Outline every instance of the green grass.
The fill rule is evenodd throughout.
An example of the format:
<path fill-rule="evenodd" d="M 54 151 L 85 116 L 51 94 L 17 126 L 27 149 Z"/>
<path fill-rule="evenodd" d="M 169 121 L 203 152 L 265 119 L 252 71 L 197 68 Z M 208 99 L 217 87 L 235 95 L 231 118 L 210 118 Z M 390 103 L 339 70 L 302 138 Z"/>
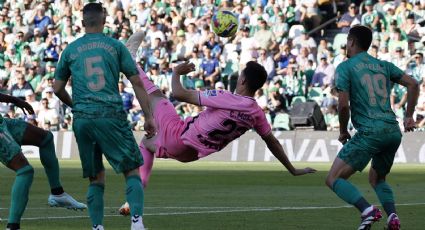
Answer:
<path fill-rule="evenodd" d="M 195 230 L 216 229 L 336 229 L 356 229 L 359 222 L 359 214 L 354 208 L 346 207 L 324 184 L 324 179 L 329 168 L 329 164 L 311 164 L 320 171 L 313 175 L 297 177 L 290 176 L 278 163 L 222 163 L 200 162 L 185 164 L 172 161 L 156 161 L 150 185 L 145 192 L 145 224 L 150 230 L 169 229 L 191 229 Z M 38 161 L 31 161 L 36 169 L 35 179 L 31 189 L 29 205 L 23 218 L 37 218 L 23 220 L 21 224 L 24 229 L 89 229 L 90 223 L 87 211 L 79 212 L 47 207 L 48 184 L 43 170 Z M 395 165 L 388 182 L 393 186 L 398 204 L 409 204 L 398 207 L 403 229 L 425 229 L 425 195 L 425 167 L 418 165 Z M 117 209 L 124 200 L 124 181 L 121 175 L 117 175 L 108 167 L 105 195 L 105 229 L 129 229 L 130 223 L 129 218 L 117 216 Z M 80 162 L 68 162 L 61 162 L 62 179 L 65 190 L 79 200 L 84 200 L 88 182 L 81 178 Z M 10 197 L 10 189 L 15 174 L 3 167 L 0 170 L 1 175 L 0 190 L 0 216 L 3 220 L 0 224 L 0 228 L 5 228 Z M 367 174 L 363 173 L 354 176 L 351 181 L 358 186 L 370 202 L 378 205 L 378 201 L 367 181 Z M 332 207 L 328 209 L 302 209 L 302 207 Z M 380 221 L 373 229 L 383 229 L 384 221 Z M 64 217 L 69 219 L 47 219 Z M 306 164 L 295 164 L 300 167 Z"/>

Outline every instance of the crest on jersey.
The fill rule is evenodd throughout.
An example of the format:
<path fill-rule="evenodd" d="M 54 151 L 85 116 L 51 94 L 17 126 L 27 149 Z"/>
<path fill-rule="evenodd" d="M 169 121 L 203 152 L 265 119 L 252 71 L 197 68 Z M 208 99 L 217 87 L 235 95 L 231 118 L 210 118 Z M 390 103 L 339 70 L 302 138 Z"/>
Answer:
<path fill-rule="evenodd" d="M 210 97 L 210 96 L 214 97 L 212 96 L 217 96 L 217 90 L 207 90 L 205 91 L 204 92 L 204 96 L 206 97 Z"/>

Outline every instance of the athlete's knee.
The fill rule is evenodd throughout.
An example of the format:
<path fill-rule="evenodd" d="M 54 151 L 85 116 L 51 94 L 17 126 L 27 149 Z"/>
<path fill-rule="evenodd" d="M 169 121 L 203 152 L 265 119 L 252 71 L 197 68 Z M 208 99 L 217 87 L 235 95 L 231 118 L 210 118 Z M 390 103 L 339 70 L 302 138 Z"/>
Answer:
<path fill-rule="evenodd" d="M 134 169 L 124 172 L 124 176 L 127 178 L 133 176 L 140 176 L 138 168 Z"/>
<path fill-rule="evenodd" d="M 52 132 L 48 131 L 47 131 L 44 138 L 43 139 L 39 145 L 39 147 L 44 147 L 48 145 L 52 142 L 53 142 L 53 136 Z"/>
<path fill-rule="evenodd" d="M 17 171 L 16 169 L 16 175 L 22 177 L 26 177 L 32 181 L 33 180 L 34 172 L 34 168 L 30 165 L 27 165 L 23 166 L 24 167 L 18 169 Z"/>
<path fill-rule="evenodd" d="M 101 171 L 94 176 L 90 176 L 89 179 L 90 183 L 93 184 L 104 184 L 105 182 L 105 171 L 103 170 Z"/>
<path fill-rule="evenodd" d="M 369 183 L 371 186 L 371 187 L 375 188 L 379 183 L 384 182 L 385 182 L 385 178 L 376 177 L 370 176 L 369 179 Z"/>
<path fill-rule="evenodd" d="M 325 180 L 325 184 L 331 189 L 333 188 L 333 185 L 336 179 L 335 176 L 331 175 L 331 173 L 329 173 L 326 178 Z"/>

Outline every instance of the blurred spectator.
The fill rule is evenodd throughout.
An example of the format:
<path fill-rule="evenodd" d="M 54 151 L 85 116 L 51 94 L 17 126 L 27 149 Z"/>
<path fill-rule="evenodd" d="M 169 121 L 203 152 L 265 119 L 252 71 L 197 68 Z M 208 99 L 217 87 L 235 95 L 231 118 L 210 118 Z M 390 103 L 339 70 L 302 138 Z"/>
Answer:
<path fill-rule="evenodd" d="M 262 89 L 258 89 L 254 97 L 257 103 L 260 107 L 262 110 L 266 110 L 267 108 L 268 103 L 267 101 L 267 97 L 264 93 L 264 90 Z"/>
<path fill-rule="evenodd" d="M 41 104 L 40 109 L 37 115 L 37 122 L 41 128 L 45 129 L 58 128 L 57 126 L 59 121 L 59 115 L 55 109 L 53 109 L 49 108 L 49 101 L 46 97 L 41 100 Z"/>
<path fill-rule="evenodd" d="M 134 95 L 130 93 L 125 91 L 125 86 L 123 81 L 121 79 L 118 83 L 118 89 L 121 96 L 123 102 L 123 106 L 126 113 L 130 113 L 129 112 L 131 108 L 132 110 L 133 104 Z"/>
<path fill-rule="evenodd" d="M 34 110 L 35 113 L 37 114 L 39 110 L 40 103 L 37 100 L 36 102 L 36 98 L 34 92 L 30 90 L 27 90 L 25 93 L 25 101 L 31 105 Z"/>
<path fill-rule="evenodd" d="M 45 15 L 45 8 L 41 4 L 37 6 L 35 10 L 36 10 L 36 14 L 33 19 L 32 21 L 34 24 L 35 28 L 38 28 L 40 31 L 42 35 L 48 34 L 47 33 L 47 27 L 48 25 L 53 23 L 52 19 L 49 16 Z"/>
<path fill-rule="evenodd" d="M 263 49 L 268 50 L 266 51 L 273 50 L 276 46 L 276 39 L 274 34 L 268 26 L 266 21 L 265 20 L 261 18 L 259 21 L 259 27 L 260 29 L 255 33 L 254 38 L 257 43 L 258 47 Z"/>
<path fill-rule="evenodd" d="M 348 8 L 348 12 L 344 13 L 337 24 L 338 28 L 341 28 L 341 32 L 344 33 L 348 33 L 349 30 L 353 25 L 360 24 L 361 20 L 361 18 L 359 14 L 358 13 L 358 9 L 355 3 L 351 3 Z"/>
<path fill-rule="evenodd" d="M 425 65 L 423 55 L 423 54 L 419 52 L 414 55 L 406 62 L 407 66 L 406 68 L 408 69 L 407 72 L 420 83 L 422 83 L 425 76 Z M 414 61 L 413 62 L 413 63 L 410 62 Z"/>
<path fill-rule="evenodd" d="M 259 57 L 257 58 L 257 62 L 263 66 L 264 66 L 268 75 L 268 78 L 266 79 L 271 80 L 275 75 L 275 64 L 273 58 L 269 54 L 266 49 L 261 49 L 258 51 Z"/>
<path fill-rule="evenodd" d="M 213 88 L 215 83 L 219 78 L 220 68 L 219 63 L 217 59 L 212 57 L 211 54 L 211 50 L 208 46 L 204 46 L 203 53 L 204 51 L 204 58 L 203 58 L 200 66 L 201 72 L 200 71 L 200 76 L 205 83 L 207 85 Z"/>
<path fill-rule="evenodd" d="M 329 86 L 333 81 L 334 76 L 335 72 L 335 67 L 334 69 L 333 65 L 328 63 L 328 58 L 326 55 L 322 55 L 320 59 L 320 63 L 316 69 L 314 74 L 313 77 L 311 84 L 312 87 L 320 87 L 325 88 Z"/>
<path fill-rule="evenodd" d="M 17 97 L 23 100 L 25 100 L 25 94 L 28 90 L 32 92 L 34 92 L 33 88 L 32 87 L 25 79 L 25 78 L 22 73 L 18 72 L 15 75 L 16 79 L 16 83 L 13 85 L 12 86 L 10 91 L 12 96 Z"/>
<path fill-rule="evenodd" d="M 373 4 L 372 0 L 366 0 L 365 2 L 365 6 L 366 12 L 362 15 L 361 20 L 361 24 L 366 26 L 370 28 L 374 31 L 381 31 L 380 16 L 377 11 L 373 10 Z"/>
<path fill-rule="evenodd" d="M 406 66 L 407 58 L 404 54 L 403 49 L 401 47 L 397 47 L 395 50 L 395 56 L 392 57 L 391 62 L 399 68 L 404 71 L 406 70 Z"/>
<path fill-rule="evenodd" d="M 50 86 L 46 88 L 45 88 L 43 92 L 45 98 L 48 99 L 50 109 L 54 109 L 59 115 L 60 113 L 60 101 L 54 95 L 54 89 Z"/>
<path fill-rule="evenodd" d="M 346 44 L 342 44 L 337 56 L 334 57 L 333 61 L 333 65 L 335 68 L 336 69 L 340 63 L 341 63 L 347 59 L 346 52 Z"/>

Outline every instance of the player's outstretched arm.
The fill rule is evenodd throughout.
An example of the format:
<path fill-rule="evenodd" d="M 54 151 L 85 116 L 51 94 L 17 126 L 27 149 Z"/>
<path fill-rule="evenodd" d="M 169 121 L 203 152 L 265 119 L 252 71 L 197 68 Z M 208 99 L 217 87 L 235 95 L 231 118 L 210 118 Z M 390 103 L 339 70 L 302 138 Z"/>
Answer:
<path fill-rule="evenodd" d="M 316 172 L 316 170 L 308 167 L 303 169 L 296 169 L 289 160 L 285 153 L 283 148 L 279 142 L 274 136 L 272 132 L 271 132 L 267 135 L 262 137 L 262 138 L 265 142 L 267 146 L 272 153 L 285 167 L 292 175 L 297 176 Z"/>
<path fill-rule="evenodd" d="M 183 62 L 185 63 L 180 64 L 173 69 L 172 82 L 172 92 L 174 97 L 178 100 L 182 102 L 185 102 L 197 105 L 200 105 L 199 100 L 199 94 L 197 91 L 185 89 L 182 85 L 180 81 L 180 77 L 181 75 L 185 75 L 195 70 L 195 66 L 193 63 L 187 62 Z"/>
<path fill-rule="evenodd" d="M 30 114 L 34 114 L 34 111 L 31 105 L 28 103 L 16 97 L 0 93 L 0 102 L 11 103 L 22 109 L 22 110 L 24 113 L 25 114 L 29 113 Z"/>
<path fill-rule="evenodd" d="M 404 120 L 404 127 L 406 132 L 413 131 L 415 127 L 415 122 L 413 118 L 413 115 L 419 94 L 419 85 L 417 81 L 411 77 L 407 75 L 403 75 L 402 78 L 399 79 L 397 83 L 398 83 L 406 87 L 407 87 L 407 105 L 406 114 Z"/>
<path fill-rule="evenodd" d="M 53 86 L 55 95 L 64 103 L 68 106 L 72 108 L 72 100 L 70 96 L 66 90 L 65 91 L 65 87 L 67 83 L 67 81 L 60 80 L 56 79 Z"/>
<path fill-rule="evenodd" d="M 129 78 L 128 78 L 132 85 L 137 99 L 139 102 L 142 108 L 144 114 L 145 120 L 144 128 L 146 132 L 146 138 L 150 138 L 154 136 L 156 132 L 155 124 L 151 107 L 149 100 L 149 98 L 143 83 L 141 79 L 140 79 L 138 75 L 136 75 Z"/>

